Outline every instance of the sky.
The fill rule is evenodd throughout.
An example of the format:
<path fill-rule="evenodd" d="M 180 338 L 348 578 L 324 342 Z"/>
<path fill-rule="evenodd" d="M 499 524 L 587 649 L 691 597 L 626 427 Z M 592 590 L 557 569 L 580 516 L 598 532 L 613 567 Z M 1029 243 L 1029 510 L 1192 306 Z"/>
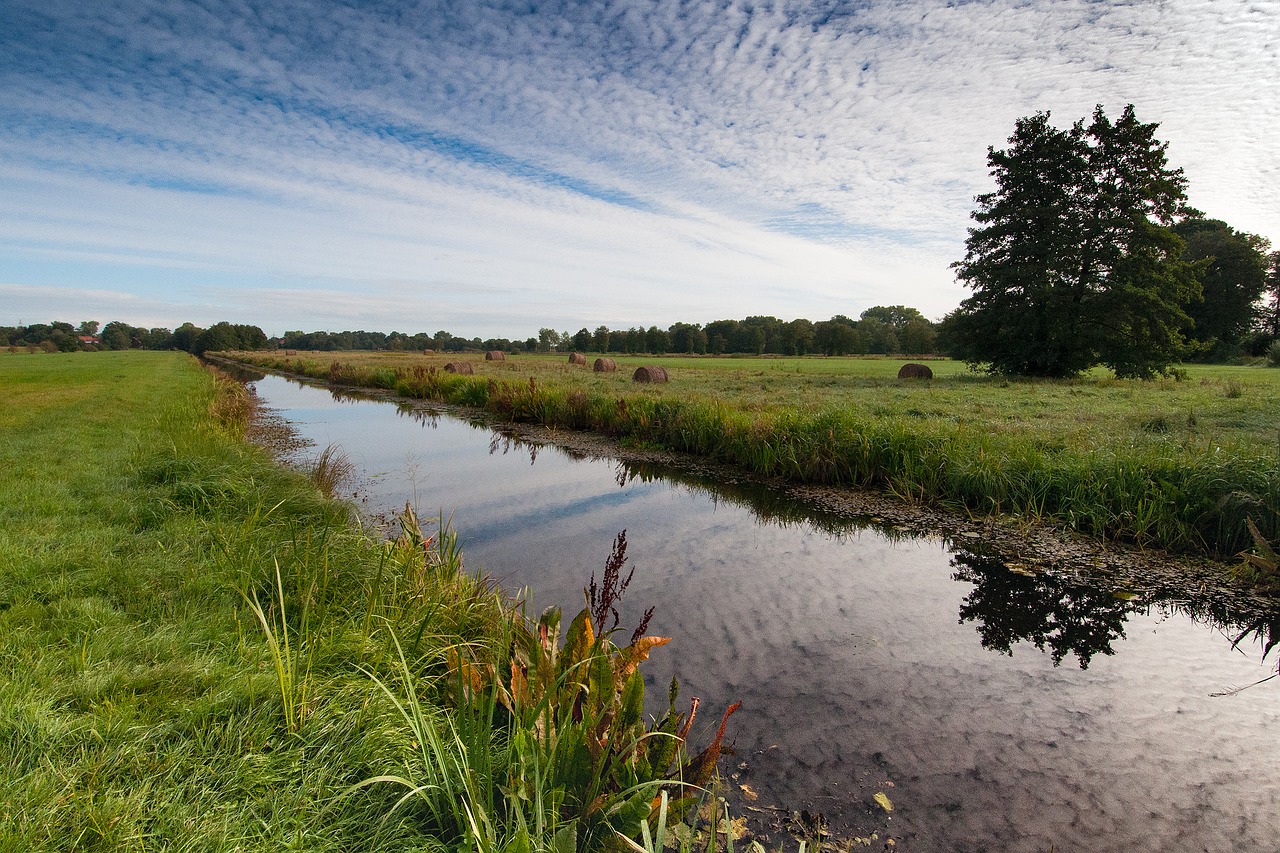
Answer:
<path fill-rule="evenodd" d="M 1186 170 L 1190 204 L 1238 229 L 1280 240 L 1280 0 L 786 0 L 778 2 L 409 2 L 282 0 L 0 0 L 0 325 L 119 320 L 141 327 L 252 323 L 268 332 L 361 329 L 524 339 L 540 329 L 623 328 L 763 315 L 816 320 L 901 303 L 937 320 L 967 295 L 949 265 L 962 257 L 975 195 L 991 190 L 987 146 L 1004 147 L 1017 118 L 1045 110 L 1063 127 L 1102 106 L 1113 119 L 1131 102 L 1142 122 L 1158 122 L 1171 165 Z"/>

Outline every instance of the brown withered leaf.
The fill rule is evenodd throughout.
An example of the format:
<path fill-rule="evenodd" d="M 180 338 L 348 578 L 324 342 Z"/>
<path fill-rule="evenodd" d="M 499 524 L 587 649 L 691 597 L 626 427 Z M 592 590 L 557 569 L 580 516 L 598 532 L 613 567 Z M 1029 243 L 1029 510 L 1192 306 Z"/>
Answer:
<path fill-rule="evenodd" d="M 648 659 L 650 650 L 656 647 L 662 646 L 670 642 L 672 638 L 668 637 L 646 636 L 637 640 L 631 645 L 620 651 L 615 663 L 616 678 L 621 682 L 630 677 L 640 663 Z"/>
<path fill-rule="evenodd" d="M 492 681 L 493 675 L 492 667 L 488 665 L 478 666 L 463 659 L 454 647 L 447 650 L 447 661 L 450 672 L 461 680 L 464 690 L 474 693 L 478 692 L 486 685 Z"/>

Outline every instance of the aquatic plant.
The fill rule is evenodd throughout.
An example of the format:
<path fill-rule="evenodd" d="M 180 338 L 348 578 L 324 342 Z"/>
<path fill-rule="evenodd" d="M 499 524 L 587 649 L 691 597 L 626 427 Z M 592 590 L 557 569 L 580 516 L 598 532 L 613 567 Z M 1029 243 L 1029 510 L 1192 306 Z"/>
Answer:
<path fill-rule="evenodd" d="M 1237 575 L 1247 583 L 1264 592 L 1273 593 L 1280 592 L 1280 556 L 1272 544 L 1257 527 L 1252 518 L 1245 519 L 1254 542 L 1252 549 L 1243 551 L 1238 555 L 1242 561 L 1236 567 Z"/>
<path fill-rule="evenodd" d="M 355 466 L 342 448 L 333 444 L 326 446 L 311 464 L 309 474 L 311 480 L 319 490 L 329 497 L 336 497 L 338 492 L 355 474 Z"/>
<path fill-rule="evenodd" d="M 625 534 L 618 534 L 600 585 L 593 580 L 586 593 L 589 604 L 570 622 L 562 641 L 560 608 L 549 608 L 535 622 L 514 611 L 502 628 L 500 643 L 458 643 L 445 648 L 446 672 L 431 683 L 448 697 L 449 717 L 425 709 L 418 697 L 423 685 L 397 637 L 393 636 L 399 667 L 399 691 L 370 671 L 370 676 L 391 701 L 416 746 L 415 759 L 401 772 L 382 773 L 363 780 L 357 788 L 389 783 L 403 789 L 396 810 L 417 799 L 425 804 L 433 826 L 461 845 L 479 851 L 516 848 L 591 851 L 611 849 L 618 834 L 635 836 L 639 823 L 655 815 L 655 798 L 662 792 L 675 793 L 678 808 L 686 810 L 696 803 L 696 793 L 714 776 L 729 716 L 740 706 L 729 706 L 710 745 L 690 758 L 685 748 L 699 701 L 693 700 L 688 714 L 676 710 L 679 686 L 672 681 L 666 714 L 648 725 L 643 718 L 644 682 L 640 667 L 653 649 L 667 644 L 671 638 L 642 635 L 647 616 L 625 647 L 611 641 L 617 624 L 616 604 L 625 588 Z M 411 547 L 425 539 L 412 516 L 402 517 L 399 541 Z M 595 627 L 612 619 L 614 625 L 600 632 Z"/>

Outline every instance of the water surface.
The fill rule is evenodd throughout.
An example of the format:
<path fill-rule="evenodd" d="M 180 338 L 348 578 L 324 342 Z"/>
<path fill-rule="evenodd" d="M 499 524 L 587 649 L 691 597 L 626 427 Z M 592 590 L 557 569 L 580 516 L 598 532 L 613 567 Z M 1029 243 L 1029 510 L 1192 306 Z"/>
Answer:
<path fill-rule="evenodd" d="M 526 588 L 536 608 L 561 604 L 569 618 L 582 607 L 585 582 L 601 570 L 616 534 L 625 528 L 635 574 L 621 614 L 628 630 L 647 606 L 657 608 L 649 632 L 676 638 L 647 664 L 651 696 L 663 697 L 672 674 L 679 675 L 684 697 L 701 696 L 704 737 L 730 702 L 744 702 L 730 724 L 737 754 L 722 766 L 759 794 L 752 817 L 768 820 L 771 805 L 823 814 L 837 830 L 909 851 L 1252 851 L 1276 849 L 1280 832 L 1280 800 L 1274 780 L 1280 765 L 1280 692 L 1275 681 L 1227 697 L 1209 694 L 1264 679 L 1275 667 L 1252 635 L 1234 649 L 1231 641 L 1250 628 L 1276 637 L 1276 625 L 1232 624 L 1232 614 L 1190 614 L 1176 604 L 1107 588 L 1021 574 L 931 538 L 910 538 L 816 510 L 757 487 L 712 483 L 679 471 L 640 467 L 513 440 L 480 424 L 268 377 L 256 382 L 257 393 L 318 448 L 338 444 L 359 468 L 364 511 L 390 514 L 411 500 L 423 517 L 443 512 L 459 532 L 468 566 L 488 572 L 510 590 Z M 895 807 L 888 814 L 872 797 L 884 793 Z"/>

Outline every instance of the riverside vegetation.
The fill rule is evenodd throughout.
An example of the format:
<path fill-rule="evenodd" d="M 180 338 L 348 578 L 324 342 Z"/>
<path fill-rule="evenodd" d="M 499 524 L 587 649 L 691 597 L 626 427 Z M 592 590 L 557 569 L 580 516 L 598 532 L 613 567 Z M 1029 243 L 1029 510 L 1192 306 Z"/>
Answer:
<path fill-rule="evenodd" d="M 645 724 L 641 664 L 667 638 L 645 637 L 642 624 L 624 645 L 608 617 L 624 587 L 625 539 L 621 536 L 584 609 L 562 634 L 557 610 L 534 618 L 489 583 L 464 572 L 456 541 L 444 524 L 427 534 L 407 507 L 393 540 L 360 529 L 348 506 L 327 497 L 316 483 L 333 483 L 342 461 L 327 453 L 309 477 L 279 467 L 241 439 L 250 410 L 241 386 L 212 377 L 184 353 L 129 352 L 0 356 L 0 703 L 0 850 L 353 850 L 592 851 L 650 844 L 693 805 L 695 788 L 711 779 L 730 709 L 697 756 L 684 750 L 694 714 L 679 711 L 674 683 L 663 715 Z"/>
<path fill-rule="evenodd" d="M 1280 507 L 1280 373 L 1261 367 L 1186 366 L 1176 379 L 1141 381 L 1090 375 L 1077 379 L 1013 381 L 971 374 L 959 362 L 930 361 L 937 378 L 930 382 L 896 380 L 899 360 L 810 358 L 620 358 L 617 374 L 596 373 L 551 357 L 524 356 L 501 363 L 476 363 L 476 376 L 444 373 L 445 356 L 401 353 L 256 353 L 233 354 L 242 362 L 339 384 L 389 390 L 397 394 L 485 409 L 501 419 L 596 431 L 629 442 L 736 464 L 766 478 L 885 489 L 904 499 L 977 514 L 1019 514 L 1089 534 L 1178 551 L 1228 558 L 1254 545 L 1250 521 L 1265 540 L 1276 540 Z M 673 377 L 669 385 L 633 385 L 630 372 L 645 363 L 664 365 Z"/>

